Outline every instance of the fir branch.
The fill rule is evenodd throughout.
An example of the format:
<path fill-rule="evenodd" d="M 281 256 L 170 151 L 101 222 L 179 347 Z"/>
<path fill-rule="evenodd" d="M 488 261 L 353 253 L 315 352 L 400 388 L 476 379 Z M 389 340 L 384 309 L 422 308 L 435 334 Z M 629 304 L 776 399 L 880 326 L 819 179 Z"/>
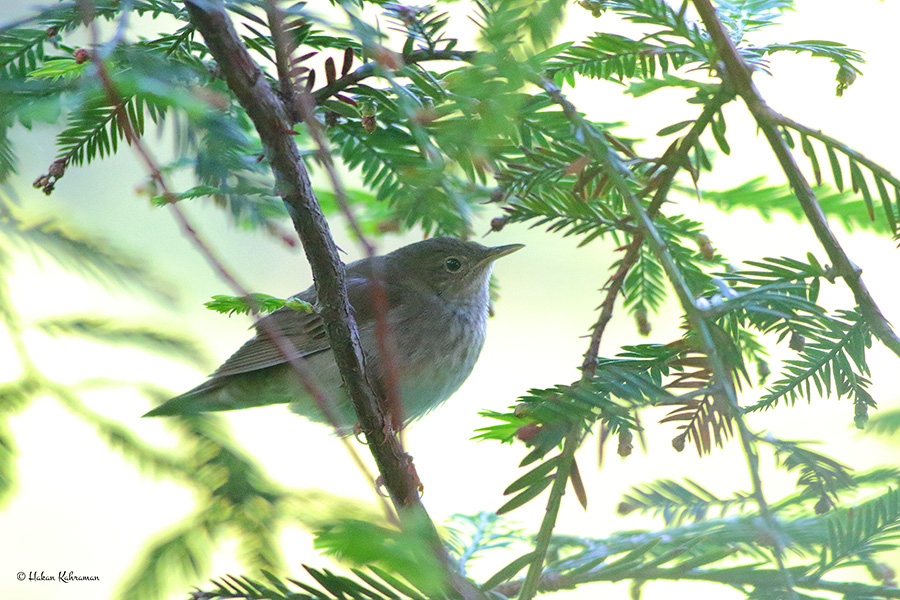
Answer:
<path fill-rule="evenodd" d="M 291 578 L 282 580 L 267 571 L 263 571 L 266 582 L 245 577 L 227 576 L 211 582 L 211 589 L 204 591 L 197 590 L 191 595 L 192 600 L 288 600 L 341 600 L 345 598 L 367 598 L 371 600 L 425 600 L 426 596 L 402 580 L 374 566 L 364 569 L 352 569 L 353 577 L 341 575 L 303 565 L 310 577 L 314 580 L 314 584 L 307 583 Z"/>
<path fill-rule="evenodd" d="M 797 42 L 769 44 L 759 49 L 767 54 L 786 51 L 795 53 L 808 52 L 814 57 L 827 58 L 839 66 L 846 66 L 856 73 L 860 72 L 859 68 L 852 63 L 864 63 L 862 52 L 848 47 L 842 43 L 820 40 L 802 40 Z"/>
<path fill-rule="evenodd" d="M 852 291 L 855 299 L 873 334 L 900 358 L 900 339 L 887 321 L 862 280 L 861 271 L 850 259 L 831 230 L 825 217 L 808 182 L 798 167 L 785 142 L 777 129 L 783 118 L 767 105 L 751 81 L 751 72 L 718 20 L 715 9 L 709 0 L 692 0 L 705 24 L 725 68 L 724 76 L 743 99 L 769 143 L 788 179 L 807 218 L 838 274 Z"/>
<path fill-rule="evenodd" d="M 284 299 L 261 293 L 253 293 L 247 296 L 214 295 L 211 300 L 203 304 L 209 309 L 230 316 L 235 314 L 270 313 L 285 307 L 295 310 L 311 313 L 315 310 L 312 305 L 295 297 Z"/>
<path fill-rule="evenodd" d="M 625 200 L 636 221 L 643 231 L 647 241 L 666 271 L 689 321 L 695 325 L 705 352 L 711 364 L 714 380 L 726 397 L 729 407 L 733 410 L 741 442 L 753 485 L 753 493 L 763 520 L 767 525 L 774 541 L 773 556 L 790 595 L 794 597 L 792 579 L 783 562 L 783 545 L 778 536 L 778 524 L 771 512 L 763 492 L 756 450 L 752 440 L 752 436 L 741 415 L 732 382 L 714 339 L 704 309 L 699 307 L 682 272 L 671 256 L 665 242 L 640 201 L 633 195 L 626 179 L 628 171 L 610 148 L 604 137 L 582 118 L 574 106 L 562 94 L 558 87 L 541 77 L 532 77 L 533 82 L 541 87 L 555 102 L 561 106 L 572 124 L 575 136 L 589 144 L 596 157 L 604 162 L 604 169 L 614 186 Z M 526 577 L 527 589 L 533 596 L 537 584 L 535 580 Z"/>
<path fill-rule="evenodd" d="M 652 25 L 662 29 L 661 33 L 657 33 L 652 37 L 659 37 L 666 35 L 682 38 L 687 41 L 695 48 L 700 49 L 706 47 L 699 26 L 686 18 L 684 9 L 678 10 L 664 0 L 610 0 L 602 2 L 605 6 L 621 15 L 626 19 L 635 23 Z"/>
<path fill-rule="evenodd" d="M 44 43 L 47 39 L 47 29 L 17 29 L 5 28 L 0 31 L 0 75 L 10 79 L 15 78 L 24 79 L 27 74 L 37 68 L 44 58 Z"/>
<path fill-rule="evenodd" d="M 279 185 L 279 191 L 287 205 L 313 270 L 322 318 L 326 324 L 326 332 L 348 394 L 352 401 L 385 485 L 398 509 L 405 508 L 427 519 L 407 463 L 400 458 L 406 456 L 396 435 L 385 427 L 384 415 L 363 371 L 358 334 L 347 297 L 343 268 L 327 223 L 315 197 L 306 170 L 294 141 L 288 134 L 291 130 L 288 115 L 240 41 L 227 14 L 218 3 L 187 2 L 191 20 L 204 37 L 210 50 L 222 69 L 230 87 L 254 123 L 270 158 L 270 163 Z M 467 582 L 447 573 L 455 588 L 467 598 L 476 598 L 481 595 Z M 434 552 L 445 553 L 436 534 L 432 534 Z"/>
<path fill-rule="evenodd" d="M 130 345 L 147 351 L 185 360 L 202 369 L 210 369 L 210 360 L 208 354 L 191 339 L 171 332 L 166 332 L 147 326 L 122 324 L 106 318 L 66 316 L 42 320 L 35 325 L 38 329 L 51 336 L 67 335 L 81 337 L 109 345 Z"/>
<path fill-rule="evenodd" d="M 739 208 L 749 208 L 755 211 L 766 221 L 770 221 L 774 214 L 785 213 L 799 223 L 805 221 L 805 215 L 790 187 L 786 185 L 766 185 L 766 177 L 758 177 L 727 190 L 703 190 L 701 200 L 711 203 L 721 210 L 731 212 Z M 854 195 L 850 190 L 842 192 L 836 191 L 825 185 L 814 187 L 820 205 L 824 213 L 830 217 L 836 219 L 849 231 L 857 229 L 886 233 L 891 231 L 891 221 L 879 219 L 873 220 L 864 200 Z M 684 187 L 683 192 L 694 191 Z"/>
<path fill-rule="evenodd" d="M 853 487 L 855 483 L 850 468 L 832 458 L 804 447 L 801 443 L 778 439 L 770 435 L 758 437 L 760 442 L 770 445 L 774 450 L 777 458 L 784 470 L 798 472 L 797 486 L 802 488 L 802 495 L 820 499 L 815 508 L 818 515 L 824 513 L 836 504 L 838 490 Z"/>
<path fill-rule="evenodd" d="M 165 532 L 138 556 L 133 571 L 118 585 L 118 595 L 122 597 L 151 600 L 165 597 L 174 593 L 186 583 L 200 579 L 207 573 L 212 563 L 212 544 L 221 533 L 220 528 L 210 521 L 209 515 L 193 515 L 181 523 Z"/>
<path fill-rule="evenodd" d="M 192 481 L 195 476 L 190 467 L 183 461 L 173 458 L 169 453 L 163 452 L 147 444 L 125 426 L 88 408 L 70 388 L 49 379 L 39 374 L 36 379 L 40 388 L 53 396 L 66 408 L 94 429 L 99 437 L 111 448 L 122 454 L 127 459 L 134 462 L 142 471 L 156 475 L 165 475 L 182 480 Z"/>
<path fill-rule="evenodd" d="M 900 409 L 894 409 L 890 410 L 882 410 L 868 422 L 866 431 L 877 436 L 890 437 L 896 437 L 900 431 Z"/>
<path fill-rule="evenodd" d="M 504 519 L 492 512 L 482 512 L 475 515 L 468 515 L 456 514 L 451 517 L 451 522 L 443 528 L 448 531 L 448 541 L 451 545 L 462 574 L 465 575 L 468 563 L 478 557 L 480 553 L 500 548 L 508 548 L 517 542 L 522 542 L 525 538 L 523 530 L 509 526 Z"/>
<path fill-rule="evenodd" d="M 14 218 L 0 219 L 0 231 L 10 245 L 26 250 L 37 256 L 50 258 L 63 268 L 89 280 L 95 281 L 108 288 L 119 287 L 126 290 L 144 293 L 165 303 L 171 303 L 176 300 L 172 293 L 149 273 L 144 266 L 127 256 L 104 240 L 98 239 L 53 221 L 44 221 L 28 225 Z"/>
<path fill-rule="evenodd" d="M 654 77 L 659 73 L 666 76 L 670 69 L 677 69 L 692 62 L 705 61 L 706 57 L 697 53 L 689 46 L 674 44 L 664 46 L 630 39 L 623 36 L 606 33 L 596 33 L 581 44 L 568 47 L 546 64 L 545 75 L 561 86 L 563 79 L 570 85 L 574 85 L 574 73 L 596 79 L 616 79 L 620 81 L 633 78 L 646 79 Z"/>
<path fill-rule="evenodd" d="M 799 132 L 804 143 L 804 152 L 816 167 L 816 160 L 814 152 L 805 138 L 811 138 L 819 141 L 826 147 L 830 158 L 836 152 L 845 155 L 849 161 L 852 175 L 855 165 L 862 165 L 870 172 L 876 184 L 888 224 L 893 233 L 900 233 L 897 222 L 900 217 L 900 199 L 896 211 L 892 206 L 891 200 L 885 181 L 895 192 L 895 197 L 900 198 L 900 179 L 885 168 L 854 149 L 834 138 L 825 134 L 820 130 L 815 130 L 773 111 L 769 111 L 766 116 L 771 119 L 772 124 Z M 874 222 L 875 217 L 868 188 L 864 180 L 852 178 L 853 191 L 861 191 L 867 206 L 869 219 Z M 835 159 L 831 164 L 837 187 L 842 190 L 840 168 Z"/>
<path fill-rule="evenodd" d="M 618 506 L 617 511 L 620 515 L 626 515 L 636 511 L 662 516 L 667 526 L 672 525 L 679 525 L 690 519 L 696 522 L 705 521 L 712 510 L 717 509 L 719 518 L 724 517 L 731 510 L 743 511 L 748 503 L 754 502 L 752 495 L 740 491 L 730 497 L 720 498 L 692 479 L 686 479 L 682 482 L 665 479 L 633 487 L 624 497 Z"/>
<path fill-rule="evenodd" d="M 855 557 L 863 558 L 876 553 L 894 548 L 884 543 L 900 538 L 900 489 L 891 489 L 887 493 L 846 510 L 842 510 L 830 516 L 828 522 L 828 541 L 822 548 L 819 563 L 812 577 L 819 577 L 826 573 L 843 565 L 859 564 Z"/>
<path fill-rule="evenodd" d="M 853 397 L 855 403 L 862 402 L 867 406 L 875 404 L 868 391 L 868 369 L 865 362 L 865 348 L 871 345 L 867 323 L 858 313 L 846 311 L 832 318 L 824 317 L 809 320 L 810 327 L 802 332 L 804 339 L 799 358 L 787 361 L 785 376 L 770 387 L 765 396 L 747 410 L 752 411 L 771 408 L 783 398 L 792 404 L 799 398 L 812 399 L 812 386 L 820 394 L 827 396 L 834 392 L 838 399 L 845 394 Z"/>
<path fill-rule="evenodd" d="M 535 539 L 534 548 L 527 573 L 519 595 L 519 600 L 530 600 L 537 594 L 544 563 L 558 515 L 562 499 L 574 460 L 574 455 L 581 442 L 582 435 L 582 428 L 579 423 L 571 429 L 566 435 L 558 462 L 541 524 Z"/>
<path fill-rule="evenodd" d="M 670 187 L 679 169 L 683 164 L 688 154 L 717 111 L 734 96 L 723 89 L 708 103 L 687 134 L 679 141 L 671 146 L 654 170 L 657 174 L 645 190 L 645 194 L 655 188 L 654 196 L 647 210 L 649 217 L 654 217 L 666 199 Z M 633 237 L 617 267 L 616 271 L 607 282 L 604 300 L 600 307 L 600 314 L 592 328 L 590 344 L 582 362 L 582 371 L 590 376 L 594 371 L 602 337 L 612 316 L 617 296 L 622 289 L 631 270 L 643 258 L 644 242 L 644 234 L 639 230 Z M 648 281 L 645 277 L 641 281 Z"/>
<path fill-rule="evenodd" d="M 531 600 L 537 592 L 542 569 L 549 546 L 561 499 L 581 436 L 581 426 L 574 426 L 566 436 L 558 468 L 557 467 L 544 516 L 536 540 L 534 553 L 519 596 L 521 600 Z M 604 138 L 591 125 L 587 124 L 571 103 L 563 97 L 558 87 L 538 75 L 532 75 L 532 81 L 541 87 L 553 101 L 560 105 L 575 130 L 575 139 L 588 145 L 589 149 L 603 162 L 606 171 L 614 187 L 624 199 L 642 211 L 642 207 L 637 203 L 626 180 L 628 173 L 617 156 L 612 152 Z M 596 356 L 592 343 L 585 361 L 590 370 L 584 374 L 589 378 L 595 368 Z M 645 228 L 648 220 L 645 215 Z M 599 347 L 599 336 L 596 343 Z"/>
<path fill-rule="evenodd" d="M 654 580 L 667 581 L 687 580 L 722 584 L 732 588 L 752 588 L 767 596 L 778 597 L 779 590 L 776 582 L 780 575 L 779 571 L 752 566 L 721 569 L 704 569 L 679 567 L 665 568 L 654 567 L 648 568 L 641 564 L 627 565 L 621 568 L 570 576 L 549 573 L 540 581 L 539 590 L 545 592 L 573 589 L 582 584 L 593 582 L 614 582 L 626 580 L 650 581 Z M 868 598 L 900 598 L 900 590 L 890 585 L 879 586 L 854 582 L 830 581 L 812 577 L 798 577 L 795 582 L 797 589 L 830 592 Z M 514 595 L 521 589 L 522 581 L 515 581 L 495 587 L 497 592 L 507 597 Z"/>

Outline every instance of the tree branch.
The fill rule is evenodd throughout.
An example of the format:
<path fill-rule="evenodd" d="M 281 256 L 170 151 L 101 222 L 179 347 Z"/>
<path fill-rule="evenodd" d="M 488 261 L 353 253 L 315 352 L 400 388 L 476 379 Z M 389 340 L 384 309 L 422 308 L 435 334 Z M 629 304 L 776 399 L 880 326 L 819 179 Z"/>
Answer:
<path fill-rule="evenodd" d="M 276 179 L 277 191 L 284 200 L 299 235 L 312 269 L 326 331 L 344 382 L 393 500 L 399 508 L 412 503 L 419 494 L 407 479 L 405 470 L 394 457 L 404 455 L 394 436 L 384 431 L 384 418 L 375 395 L 366 377 L 357 330 L 347 296 L 343 266 L 326 220 L 316 199 L 306 170 L 291 134 L 290 122 L 284 107 L 239 39 L 229 18 L 219 3 L 206 0 L 193 0 L 186 3 L 192 22 L 201 33 L 233 92 L 254 123 L 262 141 Z"/>
<path fill-rule="evenodd" d="M 767 569 L 746 570 L 742 574 L 738 569 L 708 570 L 675 568 L 648 568 L 642 564 L 628 570 L 599 568 L 593 571 L 576 575 L 569 575 L 554 573 L 546 573 L 541 579 L 538 590 L 544 592 L 573 589 L 582 584 L 597 582 L 619 582 L 631 579 L 643 581 L 656 580 L 687 580 L 711 582 L 736 587 L 752 587 L 762 590 L 772 590 L 777 587 L 778 571 Z M 870 585 L 861 583 L 837 582 L 805 577 L 797 578 L 796 585 L 799 589 L 828 591 L 853 596 L 876 598 L 900 598 L 900 590 L 895 587 Z M 514 596 L 522 587 L 524 580 L 516 580 L 499 585 L 492 590 L 506 597 Z"/>
<path fill-rule="evenodd" d="M 677 173 L 687 158 L 689 153 L 718 110 L 735 96 L 723 87 L 705 107 L 689 131 L 672 150 L 661 157 L 658 168 L 664 169 L 661 175 L 654 175 L 651 181 L 642 192 L 641 196 L 651 191 L 654 186 L 656 191 L 647 211 L 648 215 L 653 218 L 667 198 L 668 192 Z M 593 377 L 596 369 L 600 343 L 606 327 L 611 319 L 617 297 L 621 290 L 626 276 L 638 259 L 644 240 L 643 232 L 638 229 L 627 247 L 616 271 L 607 282 L 604 299 L 600 306 L 600 314 L 592 329 L 591 339 L 582 364 L 582 379 L 587 380 Z"/>
<path fill-rule="evenodd" d="M 312 94 L 317 105 L 347 88 L 369 77 L 376 75 L 380 65 L 375 61 L 370 61 Z M 417 50 L 407 54 L 402 55 L 403 63 L 409 65 L 427 61 L 439 60 L 460 61 L 472 61 L 477 55 L 477 51 L 435 50 Z"/>
<path fill-rule="evenodd" d="M 724 72 L 720 75 L 726 78 L 743 99 L 776 156 L 798 200 L 805 215 L 838 274 L 852 291 L 855 300 L 875 336 L 896 355 L 900 357 L 900 339 L 883 315 L 861 278 L 861 269 L 852 262 L 833 233 L 812 189 L 793 158 L 789 148 L 777 129 L 777 124 L 787 124 L 784 118 L 767 105 L 752 82 L 750 69 L 744 62 L 718 18 L 710 0 L 692 0 L 709 33 L 724 67 Z"/>
<path fill-rule="evenodd" d="M 124 108 L 122 98 L 104 62 L 95 49 L 99 47 L 99 31 L 93 16 L 93 5 L 85 0 L 78 0 L 80 9 L 90 23 L 91 38 L 95 50 L 90 53 L 90 57 L 97 71 L 97 75 L 109 101 L 115 110 L 127 141 L 135 150 L 145 165 L 153 181 L 158 185 L 182 231 L 220 278 L 224 281 L 241 297 L 251 299 L 249 290 L 234 276 L 199 233 L 177 203 L 171 189 L 152 155 L 132 126 L 131 121 Z M 283 333 L 259 317 L 255 307 L 251 305 L 255 322 L 262 333 L 269 336 L 296 373 L 301 384 L 336 431 L 338 430 L 337 420 L 324 395 L 314 382 L 305 364 L 298 358 L 296 350 Z M 373 479 L 359 455 L 347 439 L 342 437 L 341 441 L 354 463 L 366 479 L 381 502 L 388 522 L 394 518 L 390 508 L 380 495 Z"/>
<path fill-rule="evenodd" d="M 221 3 L 213 0 L 187 0 L 186 5 L 192 22 L 202 35 L 213 57 L 217 62 L 229 86 L 253 122 L 263 144 L 276 180 L 277 192 L 286 204 L 311 266 L 327 336 L 341 374 L 344 386 L 352 402 L 385 486 L 399 513 L 415 517 L 421 525 L 424 521 L 433 551 L 446 568 L 447 581 L 465 598 L 480 598 L 481 594 L 474 585 L 456 572 L 419 498 L 419 492 L 409 467 L 409 459 L 394 431 L 387 428 L 384 413 L 366 375 L 358 332 L 348 299 L 343 265 L 326 220 L 311 185 L 308 174 L 293 138 L 290 119 L 283 103 L 277 96 L 241 41 Z"/>
<path fill-rule="evenodd" d="M 334 163 L 324 128 L 315 116 L 315 101 L 307 90 L 298 90 L 294 94 L 294 85 L 287 68 L 278 68 L 282 98 L 293 110 L 306 125 L 311 137 L 318 148 L 317 157 L 325 169 L 330 179 L 337 203 L 368 258 L 375 257 L 375 247 L 367 238 L 349 204 L 345 189 Z M 382 406 L 390 423 L 394 423 L 399 430 L 401 446 L 403 443 L 403 429 L 404 417 L 394 356 L 396 351 L 390 332 L 387 315 L 389 309 L 382 264 L 376 261 L 372 261 L 371 294 L 375 315 L 375 342 L 382 363 L 384 396 Z M 278 63 L 290 64 L 291 48 L 275 33 L 284 30 L 283 16 L 273 0 L 268 0 L 267 9 L 275 43 L 275 50 Z"/>
<path fill-rule="evenodd" d="M 740 441 L 748 466 L 754 496 L 773 546 L 773 556 L 790 597 L 796 597 L 793 587 L 792 576 L 785 566 L 783 558 L 784 547 L 779 535 L 780 529 L 778 522 L 768 506 L 763 490 L 754 442 L 755 437 L 749 430 L 743 417 L 729 372 L 712 337 L 708 320 L 711 316 L 707 311 L 697 306 L 696 300 L 683 274 L 669 252 L 666 244 L 646 210 L 632 191 L 627 179 L 628 170 L 606 141 L 604 137 L 591 123 L 587 122 L 557 86 L 542 77 L 531 78 L 563 111 L 572 124 L 576 137 L 580 136 L 596 157 L 603 162 L 604 169 L 614 187 L 622 197 L 668 277 L 691 326 L 697 330 L 713 373 L 713 379 L 725 395 L 738 429 Z"/>

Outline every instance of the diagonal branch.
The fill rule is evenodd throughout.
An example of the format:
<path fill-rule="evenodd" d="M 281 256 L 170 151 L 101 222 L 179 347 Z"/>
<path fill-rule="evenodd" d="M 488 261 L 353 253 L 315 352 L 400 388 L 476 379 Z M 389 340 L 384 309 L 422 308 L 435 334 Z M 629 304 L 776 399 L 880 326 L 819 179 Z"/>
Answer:
<path fill-rule="evenodd" d="M 601 134 L 591 123 L 587 122 L 557 86 L 543 78 L 537 77 L 531 81 L 541 87 L 554 102 L 560 106 L 572 125 L 576 135 L 582 137 L 596 157 L 603 161 L 605 171 L 614 187 L 625 201 L 650 247 L 665 270 L 690 324 L 698 332 L 718 386 L 727 399 L 737 426 L 753 489 L 753 495 L 772 543 L 772 553 L 789 598 L 797 598 L 792 577 L 784 562 L 784 546 L 780 534 L 780 527 L 766 500 L 759 470 L 759 459 L 755 444 L 755 436 L 748 428 L 742 414 L 730 374 L 713 338 L 709 320 L 713 317 L 708 311 L 698 306 L 695 297 L 680 268 L 671 255 L 665 242 L 648 213 L 632 190 L 627 179 L 628 170 Z M 527 577 L 522 589 L 536 589 L 536 584 Z"/>
<path fill-rule="evenodd" d="M 784 118 L 768 106 L 752 82 L 751 71 L 739 54 L 719 19 L 710 0 L 692 0 L 714 44 L 725 69 L 720 75 L 726 78 L 745 102 L 776 156 L 811 226 L 834 266 L 835 271 L 845 282 L 852 292 L 855 300 L 875 336 L 896 355 L 900 356 L 900 339 L 884 316 L 862 280 L 861 269 L 852 262 L 833 233 L 812 189 L 796 163 L 786 143 L 777 130 L 777 124 L 786 124 Z"/>
<path fill-rule="evenodd" d="M 481 594 L 473 584 L 455 571 L 444 547 L 419 498 L 417 487 L 409 467 L 410 461 L 394 431 L 387 427 L 384 413 L 366 375 L 358 332 L 347 295 L 344 267 L 295 142 L 288 113 L 235 31 L 233 24 L 220 2 L 212 0 L 190 0 L 185 2 L 192 22 L 203 37 L 232 91 L 253 122 L 262 142 L 276 179 L 277 191 L 287 206 L 311 266 L 327 336 L 348 393 L 386 487 L 398 512 L 415 518 L 420 525 L 424 524 L 433 551 L 445 567 L 449 582 L 463 598 L 480 598 Z"/>
<path fill-rule="evenodd" d="M 140 136 L 133 128 L 124 108 L 122 98 L 99 53 L 95 50 L 89 54 L 97 72 L 98 78 L 120 122 L 127 142 L 132 145 L 149 172 L 152 179 L 159 187 L 183 232 L 221 279 L 226 282 L 240 297 L 250 298 L 250 294 L 246 287 L 237 279 L 216 254 L 213 249 L 194 227 L 184 212 L 174 200 L 174 195 L 156 162 Z M 261 332 L 269 336 L 295 372 L 301 385 L 314 400 L 328 422 L 338 431 L 337 420 L 323 393 L 317 386 L 304 363 L 299 359 L 295 348 L 282 332 L 254 314 L 256 322 Z M 374 481 L 358 453 L 346 438 L 340 437 L 341 441 L 356 466 L 378 494 Z M 89 21 L 92 41 L 95 48 L 99 47 L 99 30 L 93 17 L 93 5 L 86 0 L 79 0 L 80 9 Z M 379 493 L 379 497 L 388 521 L 394 519 L 389 507 Z"/>
<path fill-rule="evenodd" d="M 582 440 L 581 425 L 577 425 L 567 434 L 535 545 L 534 555 L 519 593 L 519 600 L 530 600 L 538 591 L 541 574 L 567 481 L 574 466 L 574 455 Z M 616 298 L 621 288 L 625 276 L 636 260 L 648 232 L 645 227 L 636 232 L 617 271 L 610 280 L 599 318 L 593 329 L 588 349 L 585 354 L 582 369 L 582 381 L 589 381 L 595 373 L 600 342 L 606 326 L 611 318 Z M 661 165 L 667 169 L 647 186 L 646 193 L 656 186 L 656 193 L 648 209 L 648 213 L 655 214 L 664 202 L 673 179 L 685 157 L 717 110 L 734 95 L 723 89 L 705 108 L 694 125 L 675 150 L 667 154 Z M 617 165 L 607 169 L 610 178 L 622 196 L 638 202 L 622 176 L 623 167 L 614 154 L 605 135 L 592 130 L 597 139 L 590 145 L 607 166 Z M 561 107 L 574 126 L 582 119 L 574 106 L 563 96 L 558 88 L 542 77 L 534 76 L 531 82 L 542 88 L 553 101 Z M 677 273 L 673 271 L 672 277 L 677 277 Z"/>
<path fill-rule="evenodd" d="M 648 193 L 655 187 L 656 191 L 652 200 L 647 209 L 648 215 L 653 218 L 667 198 L 668 192 L 677 173 L 687 158 L 689 153 L 718 110 L 726 103 L 732 100 L 734 96 L 733 92 L 723 87 L 705 107 L 688 132 L 672 150 L 661 157 L 659 167 L 663 169 L 661 175 L 654 175 L 650 183 L 646 186 L 641 195 Z M 582 380 L 587 380 L 593 377 L 596 369 L 600 343 L 606 327 L 611 319 L 617 297 L 621 290 L 626 276 L 638 259 L 644 240 L 643 232 L 638 229 L 627 247 L 616 271 L 606 283 L 606 292 L 597 321 L 593 326 L 589 345 L 582 364 Z"/>
<path fill-rule="evenodd" d="M 375 257 L 375 248 L 365 235 L 349 204 L 345 188 L 335 166 L 324 129 L 315 115 L 315 102 L 309 91 L 301 90 L 294 91 L 295 87 L 287 68 L 280 66 L 290 64 L 291 48 L 283 37 L 284 28 L 283 15 L 277 6 L 275 0 L 267 0 L 268 18 L 275 42 L 275 52 L 282 98 L 286 105 L 293 108 L 292 118 L 298 116 L 306 125 L 311 137 L 318 148 L 317 157 L 328 175 L 339 207 L 368 259 Z M 384 281 L 383 264 L 372 260 L 371 296 L 375 313 L 375 339 L 378 353 L 382 361 L 384 389 L 383 405 L 389 424 L 395 424 L 400 430 L 400 442 L 402 447 L 404 418 L 394 357 L 396 352 L 387 319 L 388 301 Z"/>
<path fill-rule="evenodd" d="M 290 123 L 282 103 L 273 91 L 235 32 L 232 23 L 219 3 L 197 0 L 186 3 L 192 22 L 202 34 L 233 92 L 254 123 L 263 143 L 277 181 L 278 191 L 287 206 L 312 268 L 326 331 L 346 386 L 368 438 L 395 504 L 399 507 L 408 505 L 418 494 L 405 478 L 405 471 L 392 456 L 404 455 L 394 436 L 384 434 L 384 417 L 364 372 L 357 330 L 347 296 L 343 266 L 326 220 L 315 196 L 306 170 L 292 137 Z"/>

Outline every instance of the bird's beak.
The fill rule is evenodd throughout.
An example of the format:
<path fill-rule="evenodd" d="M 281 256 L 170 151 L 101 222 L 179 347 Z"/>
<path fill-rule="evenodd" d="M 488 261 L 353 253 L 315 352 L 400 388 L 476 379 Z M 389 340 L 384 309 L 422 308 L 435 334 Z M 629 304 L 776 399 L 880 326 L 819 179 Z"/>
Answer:
<path fill-rule="evenodd" d="M 488 249 L 485 258 L 483 259 L 485 263 L 492 262 L 502 257 L 517 251 L 525 246 L 522 244 L 511 244 L 502 246 L 494 247 Z"/>

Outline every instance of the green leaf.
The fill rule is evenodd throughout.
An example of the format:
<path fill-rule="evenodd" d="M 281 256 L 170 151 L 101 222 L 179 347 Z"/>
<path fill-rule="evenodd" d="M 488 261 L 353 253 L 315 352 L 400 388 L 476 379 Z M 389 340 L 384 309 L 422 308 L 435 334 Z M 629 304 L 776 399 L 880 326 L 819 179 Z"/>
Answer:
<path fill-rule="evenodd" d="M 554 457 L 543 462 L 538 466 L 526 474 L 520 477 L 511 484 L 503 491 L 503 495 L 509 495 L 522 489 L 537 484 L 551 472 L 558 465 L 559 457 Z"/>
<path fill-rule="evenodd" d="M 835 184 L 839 191 L 843 192 L 843 177 L 841 167 L 834 149 L 830 145 L 826 145 L 826 149 L 831 167 Z"/>
<path fill-rule="evenodd" d="M 891 204 L 891 198 L 883 179 L 876 174 L 873 174 L 882 204 L 882 206 L 889 228 L 896 233 L 898 232 L 897 224 Z"/>
<path fill-rule="evenodd" d="M 346 519 L 333 524 L 318 532 L 313 546 L 328 555 L 337 556 L 356 565 L 368 565 L 371 569 L 374 564 L 381 565 L 391 573 L 398 573 L 419 589 L 431 595 L 440 595 L 444 589 L 443 572 L 441 566 L 431 549 L 421 528 L 407 526 L 401 531 L 382 527 L 363 521 Z M 398 582 L 390 581 L 392 586 L 397 587 Z M 410 590 L 400 590 L 409 595 Z M 379 576 L 385 576 L 378 570 Z"/>
<path fill-rule="evenodd" d="M 496 513 L 500 515 L 510 512 L 515 509 L 522 506 L 536 497 L 553 482 L 554 477 L 547 477 L 524 491 L 510 500 L 498 509 Z"/>
<path fill-rule="evenodd" d="M 874 221 L 875 220 L 873 200 L 864 176 L 856 162 L 851 160 L 850 163 L 851 180 L 854 191 L 859 191 L 862 193 L 865 204 L 870 220 Z"/>
<path fill-rule="evenodd" d="M 691 125 L 695 122 L 692 120 L 686 120 L 664 127 L 658 131 L 656 135 L 660 137 L 666 136 L 681 130 Z"/>
<path fill-rule="evenodd" d="M 534 552 L 529 552 L 515 559 L 503 567 L 490 577 L 480 586 L 482 590 L 488 591 L 500 584 L 512 578 L 520 571 L 531 563 L 534 558 Z"/>
<path fill-rule="evenodd" d="M 730 147 L 725 136 L 726 126 L 723 113 L 720 109 L 711 121 L 711 130 L 717 144 L 724 154 L 729 155 L 730 153 Z"/>
<path fill-rule="evenodd" d="M 794 149 L 795 147 L 795 143 L 793 138 L 790 132 L 786 127 L 782 127 L 781 130 L 783 136 L 789 148 Z"/>
<path fill-rule="evenodd" d="M 804 153 L 810 160 L 814 173 L 814 177 L 817 185 L 822 185 L 822 181 L 821 170 L 814 149 L 807 136 L 801 134 L 801 146 Z"/>
<path fill-rule="evenodd" d="M 789 215 L 798 222 L 804 222 L 805 216 L 790 187 L 765 185 L 765 178 L 757 178 L 726 191 L 704 190 L 700 200 L 711 202 L 722 210 L 729 211 L 742 207 L 753 209 L 766 220 L 772 219 L 772 215 L 780 213 Z M 873 221 L 869 217 L 869 212 L 864 200 L 849 191 L 838 193 L 828 186 L 813 188 L 823 212 L 831 219 L 838 221 L 849 230 L 861 229 L 879 232 L 890 232 L 887 219 Z"/>
<path fill-rule="evenodd" d="M 828 520 L 828 539 L 821 551 L 819 568 L 813 576 L 819 576 L 838 567 L 858 564 L 857 557 L 873 555 L 877 553 L 892 550 L 897 546 L 892 542 L 900 537 L 900 489 L 891 489 L 885 494 L 854 506 L 851 510 L 842 510 L 832 514 Z"/>
<path fill-rule="evenodd" d="M 41 67 L 34 70 L 28 73 L 27 79 L 47 79 L 54 81 L 59 79 L 74 78 L 80 77 L 91 62 L 86 61 L 79 64 L 73 58 L 65 57 L 46 60 Z"/>
<path fill-rule="evenodd" d="M 876 415 L 869 419 L 866 429 L 867 433 L 885 437 L 896 437 L 900 436 L 900 409 L 895 409 L 891 410 L 881 410 Z"/>
<path fill-rule="evenodd" d="M 283 308 L 289 308 L 293 310 L 309 313 L 315 312 L 314 306 L 296 297 L 284 299 L 261 293 L 252 293 L 247 296 L 215 295 L 203 305 L 209 309 L 226 315 L 258 313 L 270 313 Z"/>

